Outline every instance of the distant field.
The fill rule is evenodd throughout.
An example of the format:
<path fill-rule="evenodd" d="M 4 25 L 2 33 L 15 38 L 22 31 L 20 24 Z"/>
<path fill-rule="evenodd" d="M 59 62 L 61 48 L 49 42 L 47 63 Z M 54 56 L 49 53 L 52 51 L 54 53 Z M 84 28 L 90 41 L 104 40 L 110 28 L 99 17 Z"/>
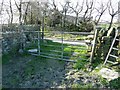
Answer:
<path fill-rule="evenodd" d="M 97 26 L 100 26 L 107 29 L 109 26 L 109 24 L 100 24 Z M 113 27 L 117 27 L 120 26 L 120 23 L 115 23 L 111 26 Z"/>

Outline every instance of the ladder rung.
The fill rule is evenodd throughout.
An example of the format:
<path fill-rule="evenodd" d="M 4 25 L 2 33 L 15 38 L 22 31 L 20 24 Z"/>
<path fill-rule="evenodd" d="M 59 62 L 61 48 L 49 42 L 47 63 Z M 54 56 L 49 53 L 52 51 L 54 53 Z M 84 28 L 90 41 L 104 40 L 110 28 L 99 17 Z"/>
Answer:
<path fill-rule="evenodd" d="M 112 64 L 116 64 L 118 62 L 114 62 L 107 60 L 107 62 Z"/>
<path fill-rule="evenodd" d="M 115 50 L 120 50 L 117 48 L 112 48 Z"/>
<path fill-rule="evenodd" d="M 119 39 L 115 39 L 118 41 L 120 41 Z"/>
<path fill-rule="evenodd" d="M 120 58 L 114 55 L 110 54 L 110 56 L 115 58 L 117 58 L 115 59 Z"/>

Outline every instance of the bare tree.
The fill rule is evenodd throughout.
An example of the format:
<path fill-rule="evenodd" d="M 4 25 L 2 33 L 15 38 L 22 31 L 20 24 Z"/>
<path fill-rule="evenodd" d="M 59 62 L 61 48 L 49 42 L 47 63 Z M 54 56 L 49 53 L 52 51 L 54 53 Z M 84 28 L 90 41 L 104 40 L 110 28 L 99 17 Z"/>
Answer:
<path fill-rule="evenodd" d="M 98 14 L 96 15 L 95 20 L 95 25 L 99 25 L 98 24 L 102 16 L 107 9 L 107 5 L 104 5 L 104 3 L 102 1 L 99 8 L 95 8 Z"/>
<path fill-rule="evenodd" d="M 67 0 L 63 6 L 61 3 L 62 9 L 63 21 L 63 25 L 61 26 L 65 27 L 66 22 L 65 19 L 66 21 L 66 16 L 68 12 L 69 8 L 69 6 L 70 2 L 68 1 Z"/>
<path fill-rule="evenodd" d="M 30 23 L 33 24 L 33 7 L 31 3 L 30 10 Z"/>
<path fill-rule="evenodd" d="M 22 17 L 22 0 L 20 0 L 19 4 L 17 4 L 16 0 L 14 0 L 15 2 L 15 4 L 19 12 L 19 24 L 22 25 L 22 19 L 21 21 Z"/>
<path fill-rule="evenodd" d="M 15 0 L 14 1 L 19 13 L 19 28 L 18 29 L 20 33 L 18 34 L 20 34 L 19 41 L 19 45 L 20 45 L 18 50 L 20 51 L 18 51 L 19 53 L 23 52 L 24 47 L 25 43 L 24 35 L 25 37 L 25 35 L 23 31 L 22 22 L 22 3 L 23 5 L 22 0 L 19 1 L 19 3 L 15 2 L 17 1 Z"/>
<path fill-rule="evenodd" d="M 12 24 L 13 20 L 13 12 L 11 0 L 9 0 L 10 7 L 10 11 L 11 15 L 10 24 Z"/>
<path fill-rule="evenodd" d="M 30 24 L 35 24 L 36 22 L 36 21 L 38 14 L 37 13 L 41 10 L 38 11 L 37 7 L 38 9 L 38 2 L 36 1 L 32 2 L 30 2 L 30 9 L 29 7 L 30 11 L 29 9 L 30 15 Z"/>
<path fill-rule="evenodd" d="M 45 22 L 44 18 L 45 20 L 45 15 L 46 11 L 45 8 L 42 7 L 43 11 L 42 9 L 42 41 L 44 38 L 44 33 L 45 23 L 44 20 Z M 44 5 L 45 5 L 45 4 L 44 3 Z"/>
<path fill-rule="evenodd" d="M 94 0 L 93 0 L 89 2 L 87 1 L 89 0 L 86 0 L 86 9 L 83 16 L 83 21 L 86 21 L 87 17 L 88 19 L 87 15 L 89 12 L 90 9 L 90 13 L 89 18 L 91 14 L 93 9 Z"/>
<path fill-rule="evenodd" d="M 54 8 L 54 10 L 57 10 L 57 5 L 55 4 L 55 0 L 52 0 L 52 3 L 54 4 L 52 4 Z"/>
<path fill-rule="evenodd" d="M 0 15 L 1 15 L 3 8 L 4 0 L 2 0 L 0 11 Z"/>
<path fill-rule="evenodd" d="M 9 19 L 8 17 L 8 24 L 12 25 L 13 19 L 13 12 L 11 0 L 9 0 L 9 5 L 6 5 L 6 11 L 8 15 Z"/>
<path fill-rule="evenodd" d="M 45 18 L 48 10 L 49 4 L 48 6 L 48 2 L 42 2 L 40 5 L 42 16 L 42 39 L 44 39 L 44 35 L 45 23 Z M 38 4 L 39 6 L 39 3 Z"/>
<path fill-rule="evenodd" d="M 48 14 L 49 12 L 48 18 L 49 16 L 49 25 L 55 27 L 55 26 L 60 24 L 62 20 L 61 19 L 62 14 L 61 13 L 59 10 L 59 8 L 58 8 L 56 3 L 55 0 L 52 0 L 52 4 L 51 2 L 50 4 L 48 12 L 49 10 Z"/>
<path fill-rule="evenodd" d="M 44 9 L 46 9 L 43 4 L 42 2 L 38 1 L 30 1 L 30 0 L 27 2 L 23 2 L 23 10 L 25 10 L 21 13 L 23 13 L 23 18 L 25 23 L 29 22 L 30 24 L 34 24 L 39 23 L 39 25 L 42 19 L 43 14 L 42 16 L 43 12 L 43 11 L 47 11 Z M 37 19 L 38 17 L 38 21 Z M 38 13 L 39 13 L 39 14 L 38 15 Z"/>
<path fill-rule="evenodd" d="M 80 7 L 79 2 L 77 2 L 75 7 L 71 6 L 69 7 L 73 10 L 71 11 L 74 12 L 76 16 L 75 23 L 76 26 L 78 23 L 78 17 L 81 12 L 82 12 L 83 8 L 84 0 L 83 1 L 81 6 Z"/>
<path fill-rule="evenodd" d="M 110 23 L 108 29 L 108 30 L 112 27 L 113 21 L 113 20 L 116 14 L 117 15 L 119 13 L 117 9 L 116 11 L 113 7 L 111 0 L 109 0 L 108 5 L 107 4 L 108 8 L 109 14 L 111 17 Z"/>
<path fill-rule="evenodd" d="M 10 16 L 11 18 L 9 11 L 7 7 L 6 11 L 8 15 L 9 19 L 8 17 L 8 25 L 10 22 Z"/>
<path fill-rule="evenodd" d="M 31 1 L 26 2 L 26 5 L 27 3 L 24 15 L 24 23 L 26 24 L 27 23 L 27 19 L 28 9 L 30 2 Z"/>

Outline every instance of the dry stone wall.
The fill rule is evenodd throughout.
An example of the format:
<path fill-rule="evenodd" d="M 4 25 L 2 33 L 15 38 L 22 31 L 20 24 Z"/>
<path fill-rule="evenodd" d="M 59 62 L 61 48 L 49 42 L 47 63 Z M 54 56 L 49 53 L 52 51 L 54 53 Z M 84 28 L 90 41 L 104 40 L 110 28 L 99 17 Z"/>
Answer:
<path fill-rule="evenodd" d="M 2 36 L 0 40 L 2 41 L 2 53 L 5 54 L 10 52 L 14 52 L 16 54 L 19 50 L 20 49 L 22 48 L 21 43 L 25 43 L 27 39 L 26 35 L 27 35 L 32 38 L 32 37 L 36 35 L 32 35 L 32 33 L 35 34 L 33 32 L 29 32 L 29 31 L 33 31 L 40 30 L 40 27 L 33 25 L 28 25 L 20 26 L 16 25 L 14 26 L 10 26 L 10 27 L 6 25 L 3 25 L 2 28 Z M 27 33 L 23 32 L 20 31 L 27 31 Z"/>

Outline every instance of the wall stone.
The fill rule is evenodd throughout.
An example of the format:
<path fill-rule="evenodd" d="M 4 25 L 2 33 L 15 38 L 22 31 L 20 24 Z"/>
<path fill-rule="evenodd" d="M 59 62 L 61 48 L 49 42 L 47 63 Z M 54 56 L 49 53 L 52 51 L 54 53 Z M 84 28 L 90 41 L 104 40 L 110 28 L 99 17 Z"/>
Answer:
<path fill-rule="evenodd" d="M 99 59 L 105 60 L 111 45 L 115 36 L 115 30 L 117 29 L 113 28 L 115 29 L 111 29 L 110 33 L 108 30 L 107 35 L 108 36 L 104 36 L 104 32 L 103 34 L 99 33 L 100 34 L 102 35 L 99 35 L 98 39 L 99 38 L 98 40 L 101 42 L 98 42 L 98 43 L 97 47 L 98 45 L 96 52 L 97 55 L 95 56 Z M 113 50 L 112 49 L 111 54 L 118 56 L 119 55 L 119 51 L 115 50 Z M 119 48 L 119 43 L 115 43 L 113 47 L 118 48 Z M 114 61 L 116 61 L 116 59 L 112 57 L 109 57 L 109 60 Z M 118 38 L 119 40 L 119 35 Z M 118 28 L 118 30 L 119 30 L 119 29 Z M 100 38 L 100 36 L 101 36 L 101 37 Z"/>
<path fill-rule="evenodd" d="M 40 30 L 40 27 L 34 25 L 30 25 L 22 26 L 22 30 L 25 31 L 29 31 L 27 32 L 29 33 L 22 32 L 24 33 L 21 32 L 20 27 L 16 25 L 14 26 L 8 27 L 10 26 L 5 25 L 3 26 L 2 27 L 2 40 L 1 38 L 2 44 L 2 54 L 6 54 L 12 52 L 14 52 L 14 54 L 18 54 L 17 53 L 19 50 L 20 49 L 22 48 L 23 50 L 22 45 L 25 46 L 22 44 L 26 43 L 27 38 L 26 35 L 28 34 L 29 37 L 34 38 L 32 37 L 36 35 L 31 35 L 30 37 L 30 33 L 31 34 L 34 32 L 28 32 L 30 31 L 35 31 Z"/>

